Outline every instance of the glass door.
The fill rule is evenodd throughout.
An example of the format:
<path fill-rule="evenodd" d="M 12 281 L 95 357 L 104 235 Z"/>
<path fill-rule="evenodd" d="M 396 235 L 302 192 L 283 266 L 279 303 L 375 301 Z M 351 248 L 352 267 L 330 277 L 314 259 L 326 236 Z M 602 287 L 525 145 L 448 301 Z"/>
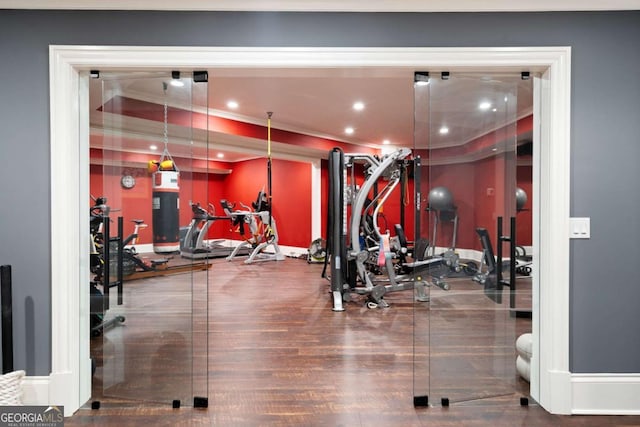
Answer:
<path fill-rule="evenodd" d="M 423 264 L 414 271 L 415 280 L 428 283 L 428 303 L 420 302 L 416 294 L 414 306 L 414 397 L 416 406 L 443 405 L 492 399 L 519 402 L 519 397 L 528 394 L 528 383 L 520 380 L 516 368 L 516 339 L 521 327 L 517 323 L 527 308 L 519 295 L 518 280 L 511 272 L 516 263 L 515 246 L 516 184 L 516 161 L 519 115 L 524 110 L 518 107 L 518 92 L 521 81 L 521 74 L 498 75 L 443 73 L 416 73 L 414 86 L 415 112 L 414 154 L 416 158 L 416 213 L 414 256 Z"/>
<path fill-rule="evenodd" d="M 208 101 L 206 73 L 174 72 L 151 73 L 103 73 L 91 79 L 90 98 L 90 194 L 87 201 L 91 216 L 92 253 L 91 312 L 91 353 L 94 364 L 92 400 L 110 404 L 145 401 L 176 406 L 206 406 L 208 391 L 208 278 L 211 265 L 207 259 L 195 259 L 183 256 L 184 239 L 199 206 L 206 220 L 208 210 Z"/>

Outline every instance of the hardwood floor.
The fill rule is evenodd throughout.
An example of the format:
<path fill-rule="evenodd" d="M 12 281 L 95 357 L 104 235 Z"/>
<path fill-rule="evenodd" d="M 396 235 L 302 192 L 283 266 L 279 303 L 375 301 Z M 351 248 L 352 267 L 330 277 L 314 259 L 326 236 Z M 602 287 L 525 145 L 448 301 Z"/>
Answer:
<path fill-rule="evenodd" d="M 148 425 L 285 426 L 550 426 L 640 425 L 640 417 L 601 417 L 553 416 L 534 404 L 521 408 L 519 398 L 527 394 L 528 385 L 515 374 L 515 336 L 530 329 L 530 321 L 510 318 L 506 310 L 498 310 L 468 278 L 451 279 L 451 291 L 431 290 L 431 306 L 421 303 L 414 305 L 412 292 L 388 294 L 389 309 L 365 309 L 362 296 L 347 304 L 345 313 L 332 312 L 327 280 L 320 278 L 321 265 L 289 258 L 284 261 L 249 265 L 217 259 L 208 271 L 127 282 L 124 306 L 112 308 L 107 315 L 125 314 L 126 322 L 92 341 L 92 354 L 97 363 L 92 400 L 100 400 L 100 410 L 82 409 L 65 422 L 67 426 L 101 425 L 128 426 Z M 428 394 L 435 407 L 419 408 L 413 407 L 414 385 L 416 392 Z M 209 409 L 190 408 L 193 396 L 208 396 Z M 451 399 L 450 407 L 439 406 L 442 396 Z M 171 402 L 180 399 L 181 409 L 171 409 Z M 526 302 L 527 292 L 525 286 L 522 296 Z"/>

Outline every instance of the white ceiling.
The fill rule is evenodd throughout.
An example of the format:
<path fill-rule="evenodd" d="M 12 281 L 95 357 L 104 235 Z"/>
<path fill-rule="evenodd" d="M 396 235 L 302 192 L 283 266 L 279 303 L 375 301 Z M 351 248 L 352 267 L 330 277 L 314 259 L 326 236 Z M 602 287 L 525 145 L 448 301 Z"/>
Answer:
<path fill-rule="evenodd" d="M 135 118 L 103 114 L 97 110 L 101 104 L 116 95 L 162 104 L 166 101 L 170 106 L 202 112 L 250 123 L 266 126 L 268 112 L 273 112 L 271 127 L 370 147 L 383 148 L 383 140 L 389 140 L 392 146 L 414 147 L 414 104 L 417 100 L 419 116 L 429 107 L 428 118 L 433 130 L 431 135 L 419 135 L 418 141 L 430 142 L 431 149 L 463 145 L 474 139 L 532 113 L 532 82 L 521 79 L 518 73 L 507 75 L 458 74 L 452 73 L 449 80 L 442 80 L 439 73 L 432 73 L 428 90 L 421 89 L 416 99 L 414 92 L 414 70 L 406 68 L 382 68 L 248 69 L 227 68 L 210 70 L 208 85 L 191 83 L 190 73 L 181 73 L 186 86 L 182 88 L 167 86 L 166 96 L 162 84 L 171 80 L 169 73 L 103 73 L 100 79 L 91 81 L 91 106 L 92 146 L 100 147 L 104 139 L 97 137 L 104 133 L 118 137 L 106 140 L 107 145 L 117 143 L 117 149 L 148 153 L 151 142 L 163 147 L 163 123 Z M 204 157 L 223 152 L 228 162 L 265 155 L 264 140 L 238 137 L 214 132 L 204 133 L 168 126 L 173 156 Z M 274 139 L 274 155 L 326 158 L 326 152 L 293 148 Z M 355 111 L 352 107 L 357 100 L 365 104 L 363 111 Z M 483 111 L 478 108 L 482 101 L 491 101 L 491 108 Z M 239 103 L 237 110 L 230 110 L 226 104 L 230 99 Z M 445 136 L 436 131 L 445 125 L 449 131 Z M 350 136 L 343 132 L 347 126 L 353 127 L 354 133 Z M 214 153 L 204 151 L 206 139 Z"/>

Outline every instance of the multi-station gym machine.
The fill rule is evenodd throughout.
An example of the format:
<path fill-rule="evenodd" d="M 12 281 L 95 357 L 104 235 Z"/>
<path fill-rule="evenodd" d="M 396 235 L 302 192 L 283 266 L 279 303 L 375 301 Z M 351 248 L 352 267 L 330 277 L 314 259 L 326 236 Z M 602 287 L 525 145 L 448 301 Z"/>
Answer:
<path fill-rule="evenodd" d="M 443 257 L 423 257 L 427 252 L 424 247 L 414 254 L 414 249 L 408 246 L 401 224 L 395 225 L 396 236 L 391 237 L 389 230 L 381 230 L 378 221 L 383 205 L 406 176 L 407 159 L 411 153 L 410 149 L 402 148 L 382 157 L 366 154 L 345 154 L 340 148 L 335 148 L 328 154 L 329 188 L 327 234 L 327 261 L 330 265 L 330 279 L 334 311 L 344 311 L 343 302 L 350 300 L 350 295 L 354 293 L 367 296 L 367 308 L 387 307 L 383 297 L 388 292 L 416 289 L 417 300 L 427 301 L 426 282 L 423 277 L 429 276 L 433 284 L 444 289 L 449 289 L 442 279 L 447 268 Z M 364 182 L 360 185 L 356 184 L 355 169 L 358 165 L 364 168 Z M 399 185 L 403 192 L 405 186 Z"/>

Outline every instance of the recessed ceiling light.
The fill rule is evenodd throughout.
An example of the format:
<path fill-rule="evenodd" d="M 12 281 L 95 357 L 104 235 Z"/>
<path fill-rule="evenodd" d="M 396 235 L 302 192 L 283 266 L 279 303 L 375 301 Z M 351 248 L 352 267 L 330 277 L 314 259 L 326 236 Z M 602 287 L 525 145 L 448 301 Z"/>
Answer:
<path fill-rule="evenodd" d="M 231 109 L 237 109 L 239 106 L 238 102 L 234 100 L 231 100 L 226 103 L 227 107 Z"/>
<path fill-rule="evenodd" d="M 353 104 L 353 109 L 357 111 L 361 111 L 363 110 L 365 106 L 363 102 L 359 101 L 358 101 Z"/>
<path fill-rule="evenodd" d="M 389 145 L 391 143 L 390 140 L 386 139 L 382 141 L 383 145 Z"/>
<path fill-rule="evenodd" d="M 481 110 L 487 110 L 491 107 L 491 103 L 487 101 L 484 101 L 480 103 L 478 107 Z"/>
<path fill-rule="evenodd" d="M 224 154 L 222 153 L 217 153 L 217 158 L 224 158 Z"/>
<path fill-rule="evenodd" d="M 439 133 L 445 135 L 443 134 L 448 134 L 449 132 L 449 128 L 445 126 L 443 126 L 439 129 Z"/>
<path fill-rule="evenodd" d="M 155 145 L 150 145 L 149 148 L 151 150 L 157 150 L 157 146 Z"/>
<path fill-rule="evenodd" d="M 497 112 L 497 108 L 493 108 L 492 110 L 493 112 Z"/>
<path fill-rule="evenodd" d="M 347 135 L 352 135 L 354 132 L 354 128 L 352 127 L 346 127 L 344 131 Z"/>
<path fill-rule="evenodd" d="M 176 79 L 172 79 L 170 82 L 171 85 L 175 87 L 182 87 L 184 86 L 184 82 L 180 80 Z"/>

